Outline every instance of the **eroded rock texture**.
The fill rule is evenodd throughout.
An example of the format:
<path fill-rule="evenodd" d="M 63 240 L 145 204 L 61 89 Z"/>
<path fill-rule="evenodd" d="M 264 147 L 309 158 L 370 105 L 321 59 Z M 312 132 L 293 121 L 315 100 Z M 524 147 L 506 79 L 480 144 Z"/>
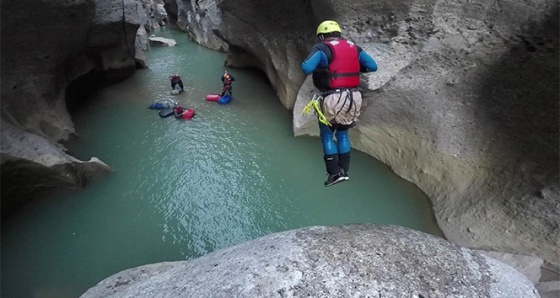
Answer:
<path fill-rule="evenodd" d="M 61 190 L 82 187 L 87 180 L 110 169 L 104 163 L 94 158 L 88 162 L 82 162 L 66 154 L 61 142 L 75 136 L 73 124 L 68 109 L 77 104 L 96 88 L 104 84 L 118 81 L 132 74 L 136 67 L 135 40 L 139 27 L 148 22 L 146 14 L 147 3 L 133 0 L 95 1 L 78 0 L 74 1 L 55 0 L 51 1 L 7 0 L 2 2 L 1 85 L 1 130 L 2 144 L 0 157 L 2 181 L 1 185 L 2 213 L 6 215 L 17 203 L 54 189 Z"/>
<path fill-rule="evenodd" d="M 391 226 L 353 225 L 338 227 L 313 227 L 273 234 L 229 248 L 217 251 L 190 261 L 154 264 L 123 271 L 104 280 L 81 296 L 81 298 L 96 297 L 329 297 L 435 297 L 470 297 L 475 298 L 508 297 L 540 297 L 530 281 L 514 269 L 497 261 L 433 236 L 404 228 Z"/>
<path fill-rule="evenodd" d="M 558 265 L 560 231 L 559 142 L 559 115 L 558 2 L 553 0 L 515 1 L 410 0 L 406 1 L 258 1 L 238 0 L 218 1 L 179 1 L 179 21 L 189 22 L 189 32 L 202 43 L 211 32 L 220 37 L 231 52 L 228 63 L 234 66 L 252 66 L 262 69 L 270 80 L 285 106 L 294 109 L 295 135 L 318 134 L 315 118 L 300 116 L 301 109 L 310 98 L 311 83 L 304 80 L 299 67 L 312 43 L 316 25 L 324 19 L 336 19 L 341 25 L 345 36 L 355 41 L 376 58 L 380 67 L 378 73 L 365 75 L 362 86 L 367 103 L 358 126 L 350 132 L 354 147 L 379 159 L 390 166 L 395 172 L 419 186 L 432 200 L 438 222 L 449 240 L 466 246 L 539 256 Z M 220 10 L 209 15 L 200 14 L 200 7 L 210 7 L 206 11 Z M 214 41 L 208 47 L 216 48 Z"/>
<path fill-rule="evenodd" d="M 330 0 L 298 1 L 232 0 L 164 0 L 170 20 L 210 48 L 229 51 L 227 63 L 232 66 L 249 66 L 261 69 L 270 80 L 284 106 L 294 110 L 295 135 L 317 134 L 315 119 L 299 115 L 310 94 L 311 86 L 298 67 L 314 41 L 315 26 L 325 18 L 340 21 L 346 37 L 353 39 L 377 59 L 380 72 L 364 76 L 362 87 L 367 103 L 360 122 L 351 134 L 354 147 L 378 158 L 403 177 L 415 183 L 431 197 L 440 227 L 452 242 L 471 247 L 540 256 L 550 263 L 558 264 L 559 215 L 558 132 L 558 1 L 546 0 L 489 2 L 481 0 L 338 1 Z M 156 9 L 151 1 L 62 1 L 2 0 L 1 134 L 2 210 L 26 196 L 28 188 L 73 188 L 109 168 L 99 160 L 83 162 L 65 154 L 60 142 L 75 134 L 67 109 L 80 104 L 79 99 L 92 89 L 132 74 L 138 60 L 137 30 Z M 415 238 L 414 233 L 381 230 L 374 232 L 357 227 L 293 232 L 269 237 L 283 241 L 271 248 L 259 240 L 186 263 L 157 265 L 138 268 L 143 284 L 128 280 L 114 285 L 129 285 L 121 291 L 146 295 L 188 289 L 205 293 L 182 275 L 204 269 L 213 277 L 196 283 L 219 282 L 226 276 L 230 286 L 217 288 L 227 293 L 288 295 L 317 292 L 356 295 L 362 292 L 397 295 L 398 288 L 378 273 L 400 273 L 393 279 L 404 283 L 408 295 L 451 296 L 460 293 L 473 297 L 530 297 L 535 290 L 501 264 L 440 240 Z M 443 269 L 446 284 L 419 280 Z M 375 273 L 358 264 L 345 265 L 350 259 L 369 261 Z M 235 259 L 252 250 L 256 260 L 245 256 L 246 266 Z M 443 255 L 449 257 L 439 263 L 433 259 Z M 341 286 L 341 276 L 353 277 Z M 224 260 L 213 269 L 214 258 Z M 404 261 L 422 266 L 400 266 Z M 277 265 L 262 266 L 261 259 Z M 172 287 L 173 280 L 185 287 Z M 416 244 L 415 250 L 401 247 Z M 169 288 L 161 289 L 165 278 Z M 425 273 L 422 265 L 434 271 Z M 375 246 L 386 243 L 380 251 Z M 150 267 L 162 271 L 157 275 Z"/>

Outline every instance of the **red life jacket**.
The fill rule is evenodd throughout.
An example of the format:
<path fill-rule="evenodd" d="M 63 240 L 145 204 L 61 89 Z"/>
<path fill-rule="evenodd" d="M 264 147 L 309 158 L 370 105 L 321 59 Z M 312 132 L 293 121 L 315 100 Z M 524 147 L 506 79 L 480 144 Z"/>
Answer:
<path fill-rule="evenodd" d="M 324 42 L 332 50 L 333 58 L 329 65 L 330 80 L 329 89 L 346 88 L 353 88 L 358 87 L 360 83 L 360 79 L 359 75 L 360 71 L 360 67 L 358 53 L 356 45 L 353 42 L 342 39 L 338 39 L 334 40 L 328 40 Z"/>

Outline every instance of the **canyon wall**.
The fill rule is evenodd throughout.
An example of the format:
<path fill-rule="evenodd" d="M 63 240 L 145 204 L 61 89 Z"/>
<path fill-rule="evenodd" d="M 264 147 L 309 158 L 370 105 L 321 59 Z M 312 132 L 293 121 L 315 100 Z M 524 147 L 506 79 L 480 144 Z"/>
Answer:
<path fill-rule="evenodd" d="M 91 1 L 81 0 L 71 1 L 55 0 L 51 1 L 7 0 L 1 2 L 1 54 L 1 87 L 0 136 L 2 145 L 0 149 L 2 214 L 6 214 L 19 204 L 34 197 L 41 197 L 53 191 L 78 189 L 97 176 L 111 170 L 106 164 L 94 157 L 88 161 L 81 161 L 67 154 L 63 142 L 78 136 L 75 132 L 69 110 L 78 105 L 97 89 L 106 84 L 117 82 L 133 74 L 136 68 L 145 65 L 143 51 L 147 49 L 146 28 L 151 28 L 152 22 L 157 22 L 157 18 L 148 18 L 148 13 L 154 10 L 156 4 L 152 1 L 119 0 L 105 1 Z"/>
<path fill-rule="evenodd" d="M 558 265 L 560 231 L 559 142 L 559 118 L 558 2 L 550 0 L 489 2 L 485 1 L 429 1 L 425 0 L 393 1 L 253 1 L 239 0 L 217 1 L 178 1 L 178 23 L 188 23 L 188 31 L 195 40 L 212 48 L 219 48 L 209 35 L 218 36 L 229 49 L 227 65 L 260 68 L 269 79 L 286 108 L 293 109 L 295 135 L 318 135 L 316 119 L 300 115 L 302 108 L 311 97 L 312 84 L 301 73 L 300 64 L 313 43 L 316 26 L 325 19 L 335 19 L 341 24 L 344 36 L 355 41 L 378 61 L 379 72 L 363 76 L 362 87 L 365 103 L 360 121 L 350 134 L 354 147 L 375 157 L 390 166 L 396 173 L 419 186 L 431 198 L 438 223 L 449 240 L 470 247 L 538 256 Z"/>
<path fill-rule="evenodd" d="M 438 222 L 449 241 L 471 248 L 536 256 L 555 266 L 560 265 L 558 242 L 560 235 L 559 136 L 558 1 L 548 0 L 486 2 L 481 0 L 435 1 L 431 0 L 385 1 L 339 1 L 189 0 L 177 1 L 165 0 L 170 20 L 191 35 L 194 40 L 212 49 L 228 51 L 228 66 L 258 68 L 267 76 L 284 106 L 293 110 L 295 135 L 317 135 L 316 119 L 299 114 L 311 95 L 312 85 L 301 72 L 300 65 L 314 41 L 316 25 L 326 19 L 335 19 L 341 24 L 344 36 L 355 41 L 378 61 L 379 72 L 363 76 L 362 86 L 365 102 L 362 118 L 350 134 L 354 148 L 370 154 L 390 166 L 396 173 L 418 185 L 431 199 Z M 98 88 L 131 75 L 142 63 L 138 49 L 146 44 L 139 41 L 160 15 L 151 1 L 50 1 L 46 2 L 2 0 L 0 148 L 2 214 L 30 197 L 50 191 L 77 188 L 110 168 L 99 160 L 81 161 L 65 153 L 63 142 L 76 136 L 69 111 Z"/>

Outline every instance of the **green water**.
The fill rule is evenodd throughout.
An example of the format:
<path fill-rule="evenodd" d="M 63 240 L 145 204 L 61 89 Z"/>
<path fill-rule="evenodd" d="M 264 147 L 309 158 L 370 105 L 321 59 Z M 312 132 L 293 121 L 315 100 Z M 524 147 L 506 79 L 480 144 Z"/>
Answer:
<path fill-rule="evenodd" d="M 328 188 L 322 186 L 325 171 L 319 138 L 293 137 L 291 111 L 285 110 L 262 74 L 251 70 L 231 69 L 236 79 L 233 102 L 224 106 L 204 100 L 206 94 L 219 92 L 225 55 L 199 46 L 189 41 L 183 33 L 167 29 L 157 35 L 177 39 L 177 47 L 152 47 L 149 56 L 149 69 L 140 70 L 130 79 L 100 91 L 73 116 L 80 141 L 70 148 L 73 155 L 86 160 L 95 155 L 111 166 L 114 172 L 91 183 L 82 191 L 31 202 L 2 222 L 2 297 L 77 297 L 99 281 L 124 269 L 151 263 L 188 259 L 270 233 L 307 226 L 358 223 L 394 224 L 438 234 L 427 199 L 416 187 L 396 176 L 384 165 L 367 155 L 353 150 L 350 181 Z M 189 121 L 158 117 L 157 111 L 146 109 L 151 102 L 163 98 L 171 98 L 196 111 L 196 117 Z M 186 92 L 172 97 L 167 77 L 172 71 L 183 74 Z"/>

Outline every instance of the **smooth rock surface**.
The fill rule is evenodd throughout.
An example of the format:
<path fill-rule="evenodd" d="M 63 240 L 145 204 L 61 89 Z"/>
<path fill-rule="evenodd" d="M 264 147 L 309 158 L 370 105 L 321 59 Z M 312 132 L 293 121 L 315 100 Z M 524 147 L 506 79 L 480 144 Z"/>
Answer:
<path fill-rule="evenodd" d="M 174 39 L 164 38 L 165 37 L 150 36 L 148 39 L 152 42 L 162 44 L 166 46 L 171 47 L 175 46 L 177 43 Z"/>
<path fill-rule="evenodd" d="M 386 298 L 419 297 L 462 297 L 477 298 L 508 297 L 539 297 L 530 281 L 511 267 L 495 260 L 428 234 L 395 226 L 357 225 L 335 227 L 312 227 L 273 234 L 232 247 L 220 250 L 189 261 L 154 264 L 123 271 L 108 278 L 86 292 L 80 298 L 105 297 L 318 297 L 382 297 Z"/>

